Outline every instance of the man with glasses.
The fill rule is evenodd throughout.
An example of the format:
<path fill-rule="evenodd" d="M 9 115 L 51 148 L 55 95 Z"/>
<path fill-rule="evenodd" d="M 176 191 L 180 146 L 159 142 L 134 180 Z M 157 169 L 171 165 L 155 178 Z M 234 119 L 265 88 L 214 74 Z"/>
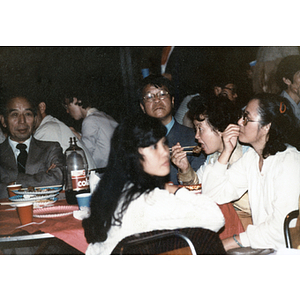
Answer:
<path fill-rule="evenodd" d="M 238 97 L 237 92 L 237 88 L 233 80 L 228 78 L 224 78 L 222 79 L 216 80 L 213 89 L 214 87 L 214 93 L 216 96 L 220 96 L 221 95 L 226 97 L 231 101 L 235 103 L 236 102 Z"/>
<path fill-rule="evenodd" d="M 169 147 L 172 147 L 178 143 L 183 147 L 186 146 L 196 146 L 197 144 L 195 140 L 195 134 L 192 128 L 189 128 L 178 123 L 173 116 L 174 101 L 173 88 L 170 80 L 162 76 L 151 75 L 143 79 L 140 91 L 140 107 L 144 113 L 152 117 L 159 119 L 167 129 L 167 138 Z M 205 162 L 205 155 L 201 153 L 197 155 L 187 155 L 191 167 L 196 171 Z M 174 184 L 178 184 L 177 174 L 178 168 L 171 164 L 170 179 Z"/>

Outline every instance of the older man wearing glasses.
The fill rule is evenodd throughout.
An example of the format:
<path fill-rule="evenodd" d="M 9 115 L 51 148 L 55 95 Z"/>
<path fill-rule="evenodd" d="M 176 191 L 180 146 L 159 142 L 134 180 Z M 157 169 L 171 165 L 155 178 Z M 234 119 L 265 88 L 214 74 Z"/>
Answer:
<path fill-rule="evenodd" d="M 173 115 L 174 101 L 173 88 L 170 80 L 162 76 L 151 75 L 143 79 L 140 92 L 140 106 L 143 112 L 148 115 L 158 119 L 167 127 L 167 138 L 169 147 L 172 147 L 178 143 L 183 147 L 186 146 L 196 146 L 197 144 L 195 140 L 195 134 L 192 128 L 189 128 L 180 124 L 174 119 Z M 205 159 L 204 153 L 187 155 L 191 167 L 196 171 L 204 163 Z M 178 170 L 176 166 L 171 165 L 170 175 L 170 179 L 174 184 L 178 184 L 177 174 Z"/>

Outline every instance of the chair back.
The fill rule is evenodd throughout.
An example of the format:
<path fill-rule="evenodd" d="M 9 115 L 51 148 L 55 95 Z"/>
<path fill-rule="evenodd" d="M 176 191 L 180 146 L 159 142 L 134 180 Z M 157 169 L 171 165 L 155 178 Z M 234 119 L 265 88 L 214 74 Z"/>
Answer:
<path fill-rule="evenodd" d="M 217 233 L 203 228 L 181 228 L 183 229 L 169 230 L 156 230 L 126 237 L 115 247 L 111 254 L 124 254 L 138 255 L 145 254 L 151 255 L 162 254 L 175 255 L 182 254 L 190 254 L 194 255 L 199 254 L 226 254 L 222 243 Z"/>
<path fill-rule="evenodd" d="M 287 248 L 291 248 L 300 249 L 300 221 L 299 210 L 297 210 L 290 212 L 286 217 L 284 223 L 284 233 L 286 245 Z M 296 219 L 297 217 L 297 222 L 295 227 L 291 228 L 290 229 L 290 224 L 292 220 Z"/>

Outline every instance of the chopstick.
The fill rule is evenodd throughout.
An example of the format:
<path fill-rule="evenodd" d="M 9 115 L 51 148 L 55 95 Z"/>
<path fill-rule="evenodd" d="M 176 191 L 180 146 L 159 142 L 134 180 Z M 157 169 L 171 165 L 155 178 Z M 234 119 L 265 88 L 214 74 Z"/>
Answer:
<path fill-rule="evenodd" d="M 196 147 L 196 145 L 192 146 L 187 146 L 181 147 L 184 149 L 191 149 Z M 172 148 L 169 148 L 170 151 L 172 151 Z"/>

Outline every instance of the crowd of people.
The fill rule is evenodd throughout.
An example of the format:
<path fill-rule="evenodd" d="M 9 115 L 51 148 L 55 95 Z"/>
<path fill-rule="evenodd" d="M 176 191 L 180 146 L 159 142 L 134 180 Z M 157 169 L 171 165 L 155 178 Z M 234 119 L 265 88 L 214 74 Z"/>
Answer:
<path fill-rule="evenodd" d="M 246 212 L 252 220 L 244 232 L 222 240 L 224 250 L 247 247 L 279 249 L 285 247 L 283 224 L 285 216 L 290 212 L 299 208 L 300 182 L 300 55 L 288 55 L 277 62 L 274 83 L 282 89 L 278 92 L 249 93 L 247 100 L 235 79 L 223 72 L 208 81 L 207 86 L 190 95 L 178 91 L 178 75 L 167 74 L 169 57 L 175 50 L 170 47 L 163 52 L 161 74 L 147 74 L 140 83 L 138 94 L 139 111 L 117 122 L 112 117 L 96 108 L 88 95 L 88 91 L 83 92 L 65 91 L 61 100 L 63 106 L 73 119 L 82 121 L 81 130 L 77 130 L 47 113 L 47 101 L 19 91 L 2 91 L 1 112 L 2 131 L 0 137 L 0 198 L 7 198 L 6 186 L 13 182 L 21 183 L 23 187 L 31 186 L 63 184 L 64 153 L 70 137 L 77 137 L 78 145 L 85 151 L 90 169 L 105 168 L 105 172 L 92 195 L 90 216 L 82 221 L 88 245 L 87 254 L 110 254 L 120 241 L 129 235 L 156 230 L 195 227 L 217 232 L 223 227 L 225 221 L 219 205 L 232 202 L 237 212 Z M 183 186 L 202 183 L 202 194 L 192 194 Z M 201 152 L 188 155 L 184 147 L 192 147 L 201 146 Z M 183 94 L 181 100 L 176 109 L 175 101 Z"/>

